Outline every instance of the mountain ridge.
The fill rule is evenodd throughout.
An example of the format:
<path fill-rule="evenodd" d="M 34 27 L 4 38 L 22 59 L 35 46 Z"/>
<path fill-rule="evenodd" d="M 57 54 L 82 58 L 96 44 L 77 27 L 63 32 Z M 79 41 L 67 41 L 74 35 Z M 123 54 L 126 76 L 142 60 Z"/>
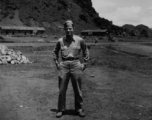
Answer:
<path fill-rule="evenodd" d="M 92 6 L 92 1 L 90 0 L 40 0 L 0 0 L 0 4 L 1 4 L 0 8 L 1 10 L 0 21 L 0 25 L 4 24 L 19 26 L 19 25 L 30 26 L 41 26 L 45 27 L 48 31 L 50 30 L 59 32 L 58 31 L 62 32 L 61 28 L 63 27 L 63 23 L 67 20 L 69 19 L 73 21 L 75 25 L 76 32 L 80 31 L 84 29 L 98 29 L 100 28 L 102 24 L 101 23 L 105 22 L 107 27 L 107 25 L 112 25 L 112 22 L 104 18 L 99 17 L 99 15 Z M 18 21 L 18 23 L 16 22 L 14 21 Z"/>

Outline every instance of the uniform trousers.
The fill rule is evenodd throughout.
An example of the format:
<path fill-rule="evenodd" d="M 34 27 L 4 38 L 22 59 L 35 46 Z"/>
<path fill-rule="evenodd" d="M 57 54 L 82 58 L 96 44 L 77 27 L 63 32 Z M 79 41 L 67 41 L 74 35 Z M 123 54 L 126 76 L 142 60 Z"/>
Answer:
<path fill-rule="evenodd" d="M 58 111 L 65 111 L 66 107 L 66 93 L 69 81 L 71 78 L 71 82 L 73 87 L 75 99 L 75 110 L 78 111 L 80 109 L 82 109 L 83 103 L 82 93 L 81 88 L 82 79 L 83 71 L 82 73 L 83 66 L 80 62 L 79 60 L 75 60 L 71 61 L 64 61 L 60 62 L 59 71 L 59 90 L 58 107 Z"/>

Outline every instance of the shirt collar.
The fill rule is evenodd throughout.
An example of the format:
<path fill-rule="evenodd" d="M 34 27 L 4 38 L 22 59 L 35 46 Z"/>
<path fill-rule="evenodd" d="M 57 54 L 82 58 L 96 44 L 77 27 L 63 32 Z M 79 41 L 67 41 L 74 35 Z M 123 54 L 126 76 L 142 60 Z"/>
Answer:
<path fill-rule="evenodd" d="M 66 36 L 65 37 L 65 41 L 69 42 Z M 72 40 L 74 42 L 75 42 L 74 37 L 73 35 Z"/>

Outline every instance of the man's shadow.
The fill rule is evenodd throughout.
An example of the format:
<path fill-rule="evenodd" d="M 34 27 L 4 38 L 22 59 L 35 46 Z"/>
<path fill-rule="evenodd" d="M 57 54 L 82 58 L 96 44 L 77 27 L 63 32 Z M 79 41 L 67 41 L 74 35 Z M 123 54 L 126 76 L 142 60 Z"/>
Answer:
<path fill-rule="evenodd" d="M 66 109 L 68 110 L 65 110 L 63 114 L 66 115 L 70 115 L 77 116 L 78 115 L 75 110 L 70 109 Z M 57 109 L 51 109 L 49 110 L 56 113 L 57 111 Z"/>

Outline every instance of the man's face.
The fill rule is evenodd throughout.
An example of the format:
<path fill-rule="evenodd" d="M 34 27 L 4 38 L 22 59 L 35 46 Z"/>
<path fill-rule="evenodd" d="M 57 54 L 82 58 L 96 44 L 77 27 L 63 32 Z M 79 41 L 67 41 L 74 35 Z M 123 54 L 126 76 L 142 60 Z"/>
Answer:
<path fill-rule="evenodd" d="M 73 31 L 74 31 L 72 24 L 71 26 L 66 26 L 64 29 L 66 33 L 67 36 L 72 36 L 73 35 Z"/>

